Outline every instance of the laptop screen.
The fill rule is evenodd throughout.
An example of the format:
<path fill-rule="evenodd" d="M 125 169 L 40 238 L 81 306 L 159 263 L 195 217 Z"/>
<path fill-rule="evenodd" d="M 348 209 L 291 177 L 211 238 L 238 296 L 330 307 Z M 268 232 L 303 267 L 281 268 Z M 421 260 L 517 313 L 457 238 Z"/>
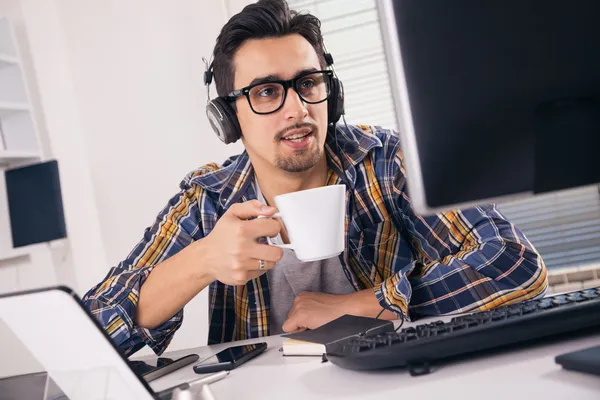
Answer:
<path fill-rule="evenodd" d="M 86 311 L 73 293 L 67 288 L 53 288 L 0 296 L 0 333 L 2 333 L 2 346 L 11 346 L 7 349 L 2 348 L 2 354 L 10 354 L 10 357 L 3 357 L 0 379 L 0 385 L 5 385 L 11 381 L 35 391 L 37 387 L 44 387 L 45 396 L 39 398 L 67 398 L 71 400 L 88 399 L 113 399 L 117 398 L 138 399 L 153 399 L 154 395 L 148 385 L 133 372 L 125 360 L 93 318 Z M 60 397 L 56 397 L 59 392 L 64 394 Z M 13 377 L 7 380 L 7 374 Z"/>

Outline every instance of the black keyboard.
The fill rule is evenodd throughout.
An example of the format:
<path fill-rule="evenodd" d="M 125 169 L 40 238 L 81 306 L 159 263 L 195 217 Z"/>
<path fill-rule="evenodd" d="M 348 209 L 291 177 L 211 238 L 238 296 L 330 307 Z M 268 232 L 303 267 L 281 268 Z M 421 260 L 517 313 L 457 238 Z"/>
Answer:
<path fill-rule="evenodd" d="M 397 332 L 382 333 L 370 336 L 353 337 L 328 351 L 326 359 L 341 367 L 354 370 L 370 370 L 395 367 L 407 367 L 413 375 L 428 373 L 431 365 L 436 361 L 535 340 L 572 332 L 576 333 L 584 329 L 600 330 L 600 288 L 592 288 L 524 302 L 491 310 L 456 317 L 446 323 L 439 321 L 402 329 Z"/>

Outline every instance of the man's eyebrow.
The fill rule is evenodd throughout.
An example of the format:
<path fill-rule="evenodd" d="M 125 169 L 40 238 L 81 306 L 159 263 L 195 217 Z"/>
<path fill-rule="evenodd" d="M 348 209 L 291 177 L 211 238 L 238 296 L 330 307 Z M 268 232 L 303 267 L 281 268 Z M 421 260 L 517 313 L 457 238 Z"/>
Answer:
<path fill-rule="evenodd" d="M 253 79 L 248 86 L 251 86 L 256 84 L 272 82 L 272 81 L 283 80 L 280 75 L 275 75 L 271 74 L 273 75 L 262 76 L 264 77 L 258 77 Z M 316 71 L 318 71 L 319 70 L 313 67 L 301 70 L 295 74 L 295 77 L 308 73 Z"/>
<path fill-rule="evenodd" d="M 277 75 L 266 75 L 268 76 L 258 77 L 253 79 L 248 86 L 251 86 L 257 84 L 271 82 L 277 80 L 281 80 L 281 77 Z"/>

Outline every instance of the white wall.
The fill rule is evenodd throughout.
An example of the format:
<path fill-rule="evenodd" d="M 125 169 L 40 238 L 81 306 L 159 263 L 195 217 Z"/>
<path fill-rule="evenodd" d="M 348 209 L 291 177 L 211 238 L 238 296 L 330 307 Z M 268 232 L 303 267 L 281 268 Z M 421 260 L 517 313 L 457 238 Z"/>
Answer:
<path fill-rule="evenodd" d="M 210 56 L 217 35 L 225 20 L 225 9 L 219 0 L 179 0 L 175 2 L 160 0 L 21 0 L 52 153 L 59 160 L 69 235 L 77 278 L 77 290 L 81 293 L 102 278 L 111 266 L 123 259 L 142 236 L 143 232 L 171 196 L 177 192 L 179 182 L 187 172 L 210 161 L 222 162 L 226 157 L 241 151 L 241 145 L 225 146 L 212 134 L 204 113 L 206 94 L 202 81 L 203 66 L 201 56 Z M 202 293 L 186 308 L 184 324 L 169 349 L 202 345 L 207 341 L 207 293 Z"/>
<path fill-rule="evenodd" d="M 202 56 L 209 58 L 217 34 L 224 20 L 223 10 L 219 2 L 190 0 L 174 2 L 159 0 L 97 2 L 76 0 L 61 0 L 61 15 L 82 116 L 89 159 L 107 256 L 110 264 L 122 259 L 140 237 L 144 227 L 153 221 L 155 215 L 178 189 L 179 182 L 188 171 L 209 161 L 221 161 L 235 150 L 231 147 L 224 146 L 210 130 L 204 112 L 206 95 L 202 80 L 203 69 Z"/>
<path fill-rule="evenodd" d="M 225 10 L 227 17 L 228 18 L 238 13 L 247 5 L 254 2 L 256 2 L 252 0 L 224 0 Z"/>
<path fill-rule="evenodd" d="M 154 221 L 155 215 L 178 190 L 178 184 L 186 173 L 196 167 L 211 161 L 220 162 L 241 148 L 224 146 L 211 131 L 204 113 L 206 95 L 202 80 L 203 65 L 201 56 L 210 57 L 215 39 L 224 21 L 223 9 L 217 1 L 111 1 L 102 3 L 76 0 L 62 0 L 61 13 L 81 114 L 103 238 L 108 262 L 113 264 L 124 258 L 141 236 L 144 228 Z M 185 308 L 184 325 L 175 337 L 170 349 L 207 343 L 207 294 L 203 293 Z"/>
<path fill-rule="evenodd" d="M 21 256 L 0 259 L 0 293 L 29 289 L 38 286 L 56 284 L 58 276 L 65 283 L 73 284 L 76 280 L 69 264 L 70 258 L 63 256 L 68 249 L 68 241 L 53 242 L 53 246 L 39 245 L 18 249 Z M 28 96 L 33 107 L 37 112 L 32 113 L 39 132 L 41 154 L 44 159 L 49 152 L 49 148 L 43 115 L 40 111 L 40 100 L 35 83 L 32 63 L 28 46 L 28 42 L 19 0 L 1 0 L 0 5 L 0 16 L 8 18 L 14 31 L 22 63 L 21 68 L 27 78 Z M 0 220 L 0 253 L 7 249 L 12 249 L 12 244 L 6 199 L 4 190 L 0 190 L 1 201 L 0 205 L 2 216 Z M 0 167 L 0 185 L 4 187 L 4 170 Z M 52 261 L 54 257 L 56 261 L 56 269 Z M 38 142 L 35 137 L 31 137 L 32 141 Z"/>

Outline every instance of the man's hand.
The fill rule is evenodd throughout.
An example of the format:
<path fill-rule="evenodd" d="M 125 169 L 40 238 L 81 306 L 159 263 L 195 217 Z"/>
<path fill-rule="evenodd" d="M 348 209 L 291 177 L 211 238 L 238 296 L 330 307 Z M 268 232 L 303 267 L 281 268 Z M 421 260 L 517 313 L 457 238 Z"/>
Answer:
<path fill-rule="evenodd" d="M 276 220 L 270 218 L 250 219 L 259 216 L 272 216 L 275 212 L 276 208 L 264 206 L 256 200 L 232 205 L 217 222 L 213 230 L 201 242 L 202 259 L 208 274 L 213 279 L 229 285 L 244 285 L 250 280 L 258 277 L 275 266 L 276 262 L 282 259 L 283 253 L 281 248 L 257 242 L 257 239 L 263 237 L 275 237 L 281 231 L 281 224 Z M 265 270 L 259 270 L 260 260 L 265 261 Z"/>
<path fill-rule="evenodd" d="M 313 292 L 302 292 L 295 298 L 294 303 L 282 328 L 284 332 L 294 332 L 309 329 L 315 329 L 347 313 L 346 306 L 350 295 L 336 295 Z"/>
<path fill-rule="evenodd" d="M 381 310 L 381 307 L 378 302 L 372 289 L 367 289 L 358 292 L 342 295 L 336 295 L 312 292 L 305 292 L 301 293 L 295 298 L 294 303 L 282 328 L 284 332 L 288 333 L 310 329 L 315 329 L 325 324 L 346 314 L 369 317 L 376 317 Z M 380 317 L 380 319 L 390 320 L 399 318 L 396 314 L 390 311 L 385 310 Z"/>

